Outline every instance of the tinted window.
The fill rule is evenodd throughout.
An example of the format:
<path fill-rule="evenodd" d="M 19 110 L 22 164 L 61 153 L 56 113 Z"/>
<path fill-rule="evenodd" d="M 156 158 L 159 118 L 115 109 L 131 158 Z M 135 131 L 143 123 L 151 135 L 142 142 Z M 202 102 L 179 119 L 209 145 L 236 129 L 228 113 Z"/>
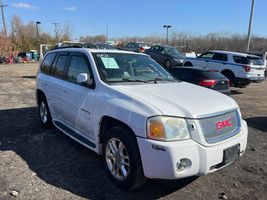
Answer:
<path fill-rule="evenodd" d="M 77 80 L 78 74 L 82 73 L 86 73 L 91 75 L 89 69 L 89 67 L 84 57 L 80 56 L 72 56 L 70 62 L 68 72 L 68 76 L 67 74 L 68 80 L 69 80 L 73 82 L 77 82 Z"/>
<path fill-rule="evenodd" d="M 227 61 L 227 55 L 225 54 L 215 53 L 212 58 L 214 60 L 223 61 Z"/>
<path fill-rule="evenodd" d="M 198 74 L 202 71 L 199 72 L 198 70 L 185 69 L 179 68 L 174 69 L 176 68 L 174 68 L 170 70 L 170 73 L 177 78 L 182 80 L 189 79 L 194 78 L 192 77 L 196 78 L 200 75 Z"/>
<path fill-rule="evenodd" d="M 249 64 L 249 61 L 247 57 L 235 56 L 233 56 L 233 58 L 236 63 L 243 64 Z"/>
<path fill-rule="evenodd" d="M 56 53 L 51 53 L 47 54 L 42 63 L 40 69 L 41 67 L 41 71 L 46 74 L 49 74 L 50 68 L 53 62 L 56 55 Z"/>
<path fill-rule="evenodd" d="M 51 72 L 50 73 L 55 76 L 59 77 L 63 77 L 64 75 L 64 68 L 66 63 L 67 57 L 67 55 L 59 55 L 55 64 L 54 63 L 51 69 Z"/>

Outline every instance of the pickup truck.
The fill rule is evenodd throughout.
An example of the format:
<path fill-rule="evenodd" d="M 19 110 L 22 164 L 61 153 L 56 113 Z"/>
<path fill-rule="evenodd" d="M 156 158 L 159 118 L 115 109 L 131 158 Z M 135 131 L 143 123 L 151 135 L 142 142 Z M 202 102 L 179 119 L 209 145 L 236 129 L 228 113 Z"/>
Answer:
<path fill-rule="evenodd" d="M 36 81 L 36 99 L 39 110 L 40 123 L 46 128 L 54 126 L 73 139 L 102 156 L 106 173 L 118 187 L 131 190 L 142 185 L 148 179 L 178 179 L 186 177 L 204 175 L 220 169 L 234 162 L 245 152 L 248 133 L 247 124 L 242 118 L 238 104 L 231 98 L 218 92 L 174 79 L 169 73 L 148 55 L 126 51 L 77 48 L 65 48 L 51 51 L 47 53 L 38 71 Z"/>

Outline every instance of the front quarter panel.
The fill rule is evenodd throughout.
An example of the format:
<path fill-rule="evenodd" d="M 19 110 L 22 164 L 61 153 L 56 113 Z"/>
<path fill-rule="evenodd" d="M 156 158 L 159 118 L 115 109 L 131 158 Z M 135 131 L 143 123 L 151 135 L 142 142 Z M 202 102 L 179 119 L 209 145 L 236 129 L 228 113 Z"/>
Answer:
<path fill-rule="evenodd" d="M 118 120 L 128 125 L 132 129 L 136 136 L 142 137 L 146 137 L 146 121 L 148 117 L 155 115 L 162 115 L 162 113 L 158 110 L 149 104 L 141 101 L 137 99 L 118 92 L 109 86 L 99 85 L 100 88 L 95 100 L 94 111 L 94 132 L 99 134 L 100 130 L 100 123 L 104 116 L 108 116 Z"/>

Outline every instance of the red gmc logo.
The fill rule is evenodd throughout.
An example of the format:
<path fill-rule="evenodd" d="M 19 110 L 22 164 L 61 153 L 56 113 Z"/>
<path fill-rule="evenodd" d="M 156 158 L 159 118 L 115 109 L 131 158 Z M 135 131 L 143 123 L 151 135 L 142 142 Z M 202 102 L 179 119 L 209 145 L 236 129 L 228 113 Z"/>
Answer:
<path fill-rule="evenodd" d="M 232 126 L 231 119 L 232 118 L 225 120 L 224 121 L 220 121 L 216 123 L 216 129 L 219 130 L 220 130 L 226 127 L 231 127 Z"/>

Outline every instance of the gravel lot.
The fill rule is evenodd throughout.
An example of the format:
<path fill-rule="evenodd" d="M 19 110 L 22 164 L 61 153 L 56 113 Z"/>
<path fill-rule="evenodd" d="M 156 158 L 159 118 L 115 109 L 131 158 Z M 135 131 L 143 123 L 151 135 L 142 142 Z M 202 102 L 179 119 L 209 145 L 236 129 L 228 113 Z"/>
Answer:
<path fill-rule="evenodd" d="M 150 180 L 141 188 L 132 192 L 123 191 L 116 188 L 105 175 L 100 157 L 67 137 L 56 129 L 48 130 L 43 129 L 39 122 L 35 100 L 35 76 L 38 66 L 37 64 L 24 64 L 20 65 L 0 65 L 0 199 L 127 199 L 267 199 L 267 91 L 267 81 L 259 84 L 251 84 L 248 88 L 233 90 L 233 97 L 239 104 L 244 118 L 249 124 L 249 137 L 247 151 L 237 162 L 217 172 L 198 178 L 192 178 L 174 181 Z"/>

